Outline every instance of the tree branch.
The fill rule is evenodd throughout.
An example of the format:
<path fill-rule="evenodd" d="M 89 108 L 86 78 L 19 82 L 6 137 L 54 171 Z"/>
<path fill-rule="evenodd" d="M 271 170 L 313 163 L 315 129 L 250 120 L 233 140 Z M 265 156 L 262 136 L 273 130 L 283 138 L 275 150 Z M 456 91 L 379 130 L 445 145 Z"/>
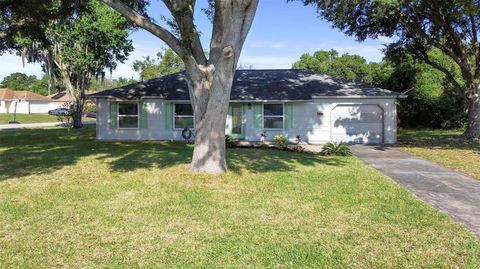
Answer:
<path fill-rule="evenodd" d="M 158 37 L 162 40 L 179 55 L 184 55 L 185 52 L 182 47 L 178 39 L 171 33 L 167 30 L 160 26 L 154 23 L 120 1 L 118 0 L 100 0 L 111 7 L 115 10 L 120 13 L 131 22 L 136 25 L 148 31 Z"/>
<path fill-rule="evenodd" d="M 465 79 L 471 81 L 472 79 L 472 72 L 467 55 L 466 54 L 463 41 L 458 34 L 457 34 L 452 26 L 453 21 L 449 19 L 448 15 L 445 16 L 441 14 L 437 8 L 432 8 L 430 9 L 432 17 L 427 16 L 427 18 L 433 21 L 444 28 L 446 33 L 450 38 L 452 42 L 452 51 L 460 61 L 456 61 L 460 68 Z M 448 55 L 451 57 L 453 55 Z"/>
<path fill-rule="evenodd" d="M 454 87 L 457 93 L 460 96 L 465 100 L 467 100 L 467 95 L 464 89 L 458 82 L 455 78 L 455 76 L 446 68 L 440 64 L 436 62 L 431 60 L 427 52 L 423 51 L 421 52 L 424 62 L 445 74 Z"/>
<path fill-rule="evenodd" d="M 195 1 L 190 0 L 188 1 L 179 1 L 173 2 L 169 0 L 163 0 L 163 1 L 173 16 L 179 29 L 181 37 L 184 41 L 182 45 L 184 49 L 187 48 L 190 50 L 195 60 L 199 64 L 206 65 L 207 61 L 202 44 L 201 43 L 198 31 L 196 29 L 193 18 Z"/>

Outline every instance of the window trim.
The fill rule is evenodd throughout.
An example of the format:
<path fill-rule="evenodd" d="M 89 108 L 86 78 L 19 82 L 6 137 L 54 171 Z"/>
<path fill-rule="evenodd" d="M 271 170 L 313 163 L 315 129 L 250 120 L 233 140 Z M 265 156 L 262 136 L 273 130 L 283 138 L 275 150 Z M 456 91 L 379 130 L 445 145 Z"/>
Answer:
<path fill-rule="evenodd" d="M 264 130 L 285 130 L 285 103 L 262 103 L 262 126 Z M 268 105 L 282 105 L 282 115 L 280 116 L 265 116 L 264 110 L 265 110 L 264 106 L 267 104 Z M 265 125 L 265 117 L 272 118 L 282 118 L 282 128 L 266 128 Z"/>
<path fill-rule="evenodd" d="M 172 121 L 173 121 L 172 125 L 174 130 L 183 130 L 189 127 L 181 128 L 177 128 L 175 123 L 175 119 L 176 117 L 181 118 L 188 118 L 193 117 L 193 128 L 191 129 L 195 130 L 195 112 L 191 103 L 179 102 L 177 103 L 173 103 L 172 110 L 173 108 L 172 115 Z M 190 116 L 181 115 L 177 116 L 175 112 L 175 107 L 178 103 L 180 105 L 184 104 L 188 104 L 192 106 L 192 108 L 193 114 Z"/>
<path fill-rule="evenodd" d="M 139 128 L 140 122 L 140 111 L 139 102 L 125 101 L 123 102 L 117 102 L 117 129 L 128 130 L 138 130 Z M 136 104 L 137 106 L 137 115 L 120 115 L 119 110 L 120 104 Z M 120 117 L 136 117 L 137 119 L 137 127 L 120 127 L 120 123 L 119 121 Z"/>

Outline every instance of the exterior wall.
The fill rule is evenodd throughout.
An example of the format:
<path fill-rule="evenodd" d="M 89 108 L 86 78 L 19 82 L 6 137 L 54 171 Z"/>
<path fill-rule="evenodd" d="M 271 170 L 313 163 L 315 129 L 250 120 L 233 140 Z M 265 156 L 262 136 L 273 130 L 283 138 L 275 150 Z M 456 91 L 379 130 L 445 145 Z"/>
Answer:
<path fill-rule="evenodd" d="M 12 101 L 10 105 L 10 112 L 8 113 L 14 113 L 15 111 L 15 104 L 17 103 L 16 112 L 16 113 L 21 114 L 29 114 L 30 112 L 29 101 L 23 101 L 16 103 L 18 102 L 16 101 Z"/>
<path fill-rule="evenodd" d="M 383 137 L 384 143 L 389 144 L 396 143 L 396 104 L 395 99 L 357 99 L 337 98 L 325 99 L 321 98 L 310 102 L 299 102 L 293 103 L 293 127 L 288 129 L 278 130 L 271 130 L 255 129 L 254 124 L 254 111 L 253 106 L 249 108 L 246 103 L 244 104 L 245 140 L 252 141 L 262 141 L 260 140 L 272 141 L 275 135 L 282 134 L 286 136 L 289 141 L 295 142 L 298 135 L 302 141 L 313 144 L 319 144 L 331 141 L 331 128 L 333 123 L 331 119 L 331 111 L 338 105 L 357 105 L 370 104 L 377 105 L 383 109 L 383 120 L 384 132 Z M 148 120 L 148 128 L 144 129 L 111 129 L 109 123 L 108 99 L 97 99 L 97 139 L 102 140 L 184 140 L 181 136 L 181 130 L 171 129 L 165 129 L 164 101 L 159 99 L 143 100 L 143 102 L 147 102 Z M 265 130 L 267 136 L 262 139 L 262 134 Z"/>
<path fill-rule="evenodd" d="M 39 114 L 44 114 L 48 113 L 48 111 L 56 108 L 61 106 L 56 106 L 53 102 L 45 101 L 29 101 L 29 112 L 32 114 L 38 113 Z"/>
<path fill-rule="evenodd" d="M 0 100 L 0 113 L 9 113 L 9 109 L 10 105 L 8 101 Z"/>
<path fill-rule="evenodd" d="M 48 111 L 62 106 L 63 102 L 38 101 L 32 101 L 22 101 L 17 104 L 17 109 L 16 113 L 21 114 L 33 114 L 37 113 L 40 114 L 44 114 L 48 113 Z M 16 101 L 8 101 L 0 100 L 0 113 L 14 113 L 15 109 L 15 105 Z"/>

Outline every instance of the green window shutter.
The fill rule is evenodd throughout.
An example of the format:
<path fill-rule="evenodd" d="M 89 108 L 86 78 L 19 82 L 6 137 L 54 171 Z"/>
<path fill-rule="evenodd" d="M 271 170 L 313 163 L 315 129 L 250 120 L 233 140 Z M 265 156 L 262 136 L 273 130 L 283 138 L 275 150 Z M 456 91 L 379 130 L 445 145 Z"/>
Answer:
<path fill-rule="evenodd" d="M 252 106 L 254 106 L 254 126 L 256 130 L 262 129 L 262 106 L 263 108 L 262 103 L 256 103 Z"/>
<path fill-rule="evenodd" d="M 293 127 L 293 103 L 285 103 L 285 124 L 286 129 L 292 129 Z"/>
<path fill-rule="evenodd" d="M 113 101 L 109 102 L 109 128 L 112 129 L 116 129 L 117 127 L 117 107 L 118 103 L 116 102 L 111 102 Z"/>
<path fill-rule="evenodd" d="M 140 112 L 140 116 L 139 123 L 140 129 L 147 129 L 148 127 L 148 114 L 147 103 L 145 102 L 140 102 L 139 104 Z"/>
<path fill-rule="evenodd" d="M 173 104 L 169 102 L 165 102 L 164 105 L 164 114 L 165 128 L 168 129 L 172 129 L 173 115 Z"/>

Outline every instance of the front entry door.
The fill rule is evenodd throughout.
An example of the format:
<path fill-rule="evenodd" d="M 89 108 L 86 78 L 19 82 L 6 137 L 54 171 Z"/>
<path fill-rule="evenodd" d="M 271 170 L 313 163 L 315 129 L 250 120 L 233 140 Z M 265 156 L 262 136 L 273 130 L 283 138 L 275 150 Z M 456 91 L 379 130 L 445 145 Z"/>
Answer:
<path fill-rule="evenodd" d="M 244 139 L 244 124 L 243 120 L 244 116 L 244 109 L 243 104 L 231 104 L 229 108 L 230 122 L 231 129 L 230 130 L 230 134 L 232 138 L 237 139 Z"/>

